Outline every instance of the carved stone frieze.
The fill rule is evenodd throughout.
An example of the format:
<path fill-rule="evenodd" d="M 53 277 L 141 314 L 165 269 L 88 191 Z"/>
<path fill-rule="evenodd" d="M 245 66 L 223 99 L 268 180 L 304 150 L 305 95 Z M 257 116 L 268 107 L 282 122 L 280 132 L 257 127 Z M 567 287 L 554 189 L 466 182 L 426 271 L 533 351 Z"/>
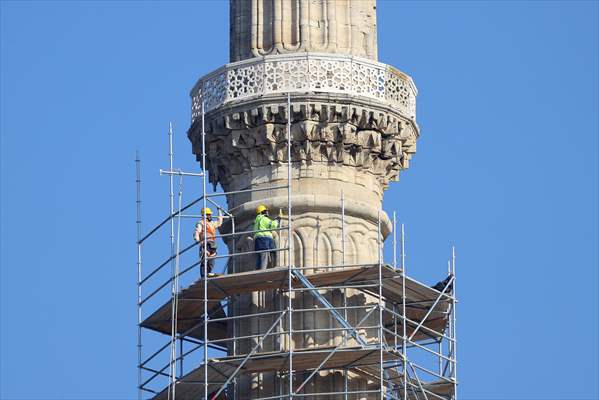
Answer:
<path fill-rule="evenodd" d="M 320 164 L 343 167 L 352 167 L 361 172 L 374 175 L 382 187 L 387 188 L 389 181 L 398 179 L 400 170 L 408 168 L 410 159 L 415 152 L 418 130 L 413 121 L 394 114 L 366 107 L 312 102 L 292 104 L 291 143 L 291 158 L 294 166 Z M 287 119 L 285 105 L 276 103 L 259 105 L 228 112 L 224 111 L 209 114 L 206 119 L 207 168 L 210 173 L 210 182 L 214 185 L 221 183 L 228 191 L 234 178 L 259 167 L 280 165 L 287 162 Z M 201 129 L 198 120 L 191 128 L 189 132 L 193 152 L 201 162 Z"/>

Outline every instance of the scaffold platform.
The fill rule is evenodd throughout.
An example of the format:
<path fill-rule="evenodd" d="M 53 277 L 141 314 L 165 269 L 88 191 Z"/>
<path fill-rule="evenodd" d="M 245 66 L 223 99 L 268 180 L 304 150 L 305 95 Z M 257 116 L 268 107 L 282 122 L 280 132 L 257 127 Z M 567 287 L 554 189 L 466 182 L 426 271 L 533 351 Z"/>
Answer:
<path fill-rule="evenodd" d="M 379 379 L 378 374 L 378 365 L 380 361 L 380 350 L 376 347 L 365 349 L 357 347 L 339 349 L 321 366 L 321 370 L 342 369 L 354 369 L 358 373 L 365 373 L 375 380 Z M 260 373 L 277 371 L 283 374 L 287 372 L 289 352 L 264 352 L 252 357 L 243 366 L 239 373 Z M 210 391 L 218 390 L 243 362 L 245 356 L 228 356 L 230 357 L 214 358 L 209 360 L 208 377 L 210 384 Z M 197 399 L 203 397 L 204 366 L 200 366 L 183 377 L 178 381 L 176 391 L 178 399 Z M 312 370 L 321 363 L 335 347 L 320 347 L 322 348 L 298 349 L 293 352 L 295 372 L 306 372 Z M 451 392 L 451 384 L 440 381 L 423 384 L 423 389 L 428 392 L 447 399 Z M 392 364 L 401 361 L 401 353 L 394 351 L 383 351 L 383 363 Z M 387 367 L 387 380 L 400 385 L 404 376 L 391 367 Z M 152 399 L 157 400 L 166 400 L 169 396 L 166 388 Z M 407 383 L 411 386 L 410 391 L 421 391 L 417 381 Z"/>
<path fill-rule="evenodd" d="M 221 321 L 225 316 L 220 302 L 230 296 L 259 291 L 278 289 L 283 291 L 287 289 L 289 270 L 286 266 L 270 269 L 230 274 L 209 278 L 207 283 L 208 313 L 212 318 L 219 318 L 219 321 L 209 323 L 208 335 L 210 340 L 226 339 L 227 331 L 226 321 Z M 203 322 L 204 306 L 204 280 L 198 280 L 182 291 L 179 295 L 177 326 L 179 334 L 203 340 L 203 328 L 199 325 Z M 311 273 L 304 275 L 316 287 L 328 287 L 350 288 L 378 282 L 378 264 L 371 265 L 321 268 L 322 272 Z M 439 295 L 439 292 L 412 279 L 406 278 L 406 311 L 408 319 L 419 324 Z M 435 304 L 430 317 L 426 319 L 423 325 L 424 329 L 418 332 L 414 339 L 438 338 L 444 331 L 447 322 L 450 297 L 446 296 Z M 402 281 L 400 272 L 389 265 L 384 265 L 382 269 L 383 291 L 384 300 L 400 304 L 402 293 Z M 143 327 L 170 335 L 172 318 L 172 298 L 142 322 Z M 385 328 L 394 330 L 392 316 L 386 314 Z M 302 284 L 298 279 L 292 277 L 293 288 L 301 288 Z M 414 326 L 407 324 L 408 335 L 414 330 Z M 370 295 L 376 296 L 376 292 L 365 288 Z"/>
<path fill-rule="evenodd" d="M 321 370 L 352 370 L 356 373 L 366 375 L 375 380 L 379 380 L 378 367 L 380 360 L 380 351 L 378 347 L 366 349 L 359 347 L 350 347 L 336 350 L 334 354 L 321 366 Z M 287 373 L 289 352 L 267 352 L 258 354 L 248 360 L 238 374 L 261 373 L 277 371 L 283 374 Z M 208 377 L 210 384 L 209 392 L 213 392 L 217 390 L 234 374 L 243 361 L 244 356 L 214 358 L 209 360 Z M 181 378 L 177 383 L 176 393 L 178 398 L 186 400 L 198 399 L 203 397 L 204 389 L 202 385 L 204 378 L 204 366 L 202 365 Z M 319 347 L 321 348 L 297 349 L 293 352 L 294 361 L 293 368 L 296 373 L 309 372 L 322 362 L 335 347 Z M 423 384 L 421 389 L 417 381 L 411 379 L 408 383 L 411 399 L 418 399 L 414 392 L 421 394 L 423 390 L 427 394 L 440 398 L 447 399 L 451 397 L 453 383 L 442 381 L 432 382 Z M 403 381 L 403 375 L 394 368 L 401 359 L 401 353 L 394 351 L 383 351 L 383 362 L 388 365 L 385 369 L 386 380 L 396 385 L 401 385 Z M 168 388 L 154 396 L 153 400 L 168 400 Z"/>

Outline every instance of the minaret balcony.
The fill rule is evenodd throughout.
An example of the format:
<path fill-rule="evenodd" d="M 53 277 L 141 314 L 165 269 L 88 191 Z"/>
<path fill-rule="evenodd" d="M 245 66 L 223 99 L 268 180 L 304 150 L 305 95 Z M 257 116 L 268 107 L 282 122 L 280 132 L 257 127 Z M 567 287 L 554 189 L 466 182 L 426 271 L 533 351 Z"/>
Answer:
<path fill-rule="evenodd" d="M 220 107 L 257 99 L 264 96 L 291 93 L 292 95 L 309 93 L 335 95 L 345 98 L 354 97 L 377 103 L 391 108 L 406 118 L 416 121 L 416 102 L 417 90 L 411 77 L 391 66 L 364 58 L 342 55 L 304 52 L 299 53 L 258 57 L 225 65 L 199 79 L 190 94 L 192 99 L 192 124 L 201 114 L 202 97 L 206 113 Z"/>

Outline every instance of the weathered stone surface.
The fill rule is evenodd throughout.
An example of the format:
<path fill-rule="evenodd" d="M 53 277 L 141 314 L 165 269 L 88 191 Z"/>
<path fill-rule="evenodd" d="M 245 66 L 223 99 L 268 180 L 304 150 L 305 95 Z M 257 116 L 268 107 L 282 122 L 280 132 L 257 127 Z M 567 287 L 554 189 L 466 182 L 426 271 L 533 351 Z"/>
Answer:
<path fill-rule="evenodd" d="M 320 52 L 349 54 L 373 59 L 377 59 L 376 4 L 375 0 L 231 0 L 230 5 L 230 60 L 235 61 L 272 54 L 280 54 L 311 51 Z"/>
<path fill-rule="evenodd" d="M 417 128 L 413 121 L 394 113 L 370 107 L 330 102 L 301 102 L 293 102 L 291 113 L 291 138 L 292 144 L 291 155 L 295 177 L 313 177 L 316 169 L 321 179 L 338 179 L 346 182 L 377 181 L 380 187 L 367 187 L 382 194 L 382 190 L 387 187 L 389 182 L 398 179 L 400 170 L 409 167 L 409 161 L 416 150 Z M 284 103 L 272 103 L 234 109 L 218 110 L 208 115 L 205 127 L 206 132 L 207 164 L 212 185 L 222 184 L 226 191 L 246 189 L 256 182 L 256 173 L 265 167 L 276 173 L 270 175 L 269 182 L 286 178 L 286 172 L 279 178 L 276 167 L 287 163 L 287 117 Z M 189 132 L 193 151 L 201 161 L 201 121 L 197 120 Z"/>

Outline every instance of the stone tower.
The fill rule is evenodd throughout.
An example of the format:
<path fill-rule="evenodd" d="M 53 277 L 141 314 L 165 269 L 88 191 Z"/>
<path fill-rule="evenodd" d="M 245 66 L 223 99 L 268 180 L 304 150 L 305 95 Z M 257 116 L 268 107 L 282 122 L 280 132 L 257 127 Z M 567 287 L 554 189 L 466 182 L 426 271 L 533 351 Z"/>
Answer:
<path fill-rule="evenodd" d="M 392 231 L 389 219 L 381 210 L 383 193 L 390 181 L 398 180 L 400 171 L 408 167 L 419 133 L 415 118 L 416 89 L 411 78 L 394 68 L 377 61 L 376 0 L 230 0 L 230 63 L 201 78 L 192 90 L 192 124 L 188 134 L 194 154 L 202 161 L 200 103 L 204 100 L 207 161 L 210 182 L 229 191 L 287 186 L 287 120 L 291 117 L 293 264 L 310 272 L 318 272 L 332 265 L 376 263 L 379 257 L 378 238 L 379 219 L 383 239 Z M 294 314 L 293 325 L 302 332 L 294 334 L 291 344 L 283 335 L 265 340 L 263 351 L 292 348 L 297 349 L 334 346 L 342 340 L 341 333 L 310 330 L 334 327 L 332 319 L 323 312 L 303 311 Z M 287 224 L 287 188 L 227 195 L 228 209 L 235 216 L 237 232 L 251 231 L 257 205 L 264 203 L 272 209 L 272 214 L 284 213 L 283 225 Z M 276 372 L 243 376 L 236 384 L 235 398 L 242 399 L 274 396 L 287 389 Z M 242 315 L 255 312 L 281 309 L 286 302 L 286 294 L 270 291 L 239 296 L 230 314 Z M 335 391 L 343 387 L 342 371 L 322 371 L 306 388 L 306 393 Z M 239 320 L 231 333 L 238 337 L 262 333 L 272 324 L 272 317 Z M 363 291 L 327 291 L 327 299 L 336 306 L 344 304 L 363 305 L 373 301 Z M 227 243 L 231 252 L 253 251 L 253 238 L 249 235 Z M 316 308 L 315 302 L 310 295 L 293 295 L 294 308 L 303 310 Z M 253 255 L 229 263 L 230 272 L 253 270 Z M 352 390 L 366 390 L 370 383 L 368 377 L 353 373 L 348 379 Z M 248 352 L 257 339 L 239 339 L 228 351 L 237 354 Z M 345 201 L 345 253 L 342 257 L 341 198 L 342 191 Z M 365 312 L 358 310 L 347 314 L 350 323 L 356 323 Z M 286 233 L 277 236 L 278 247 L 288 247 Z M 276 263 L 287 266 L 289 253 L 281 252 Z M 291 114 L 286 114 L 287 93 L 291 96 Z M 365 337 L 377 336 L 365 330 Z M 352 398 L 367 399 L 367 395 Z"/>

